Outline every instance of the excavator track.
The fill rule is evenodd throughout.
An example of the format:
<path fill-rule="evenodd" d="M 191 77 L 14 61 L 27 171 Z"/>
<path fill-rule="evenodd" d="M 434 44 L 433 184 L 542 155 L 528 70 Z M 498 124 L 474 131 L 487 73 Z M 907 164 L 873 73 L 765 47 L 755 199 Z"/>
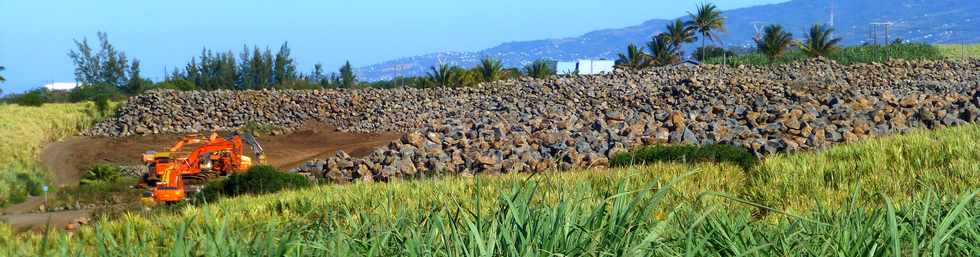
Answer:
<path fill-rule="evenodd" d="M 183 175 L 183 179 L 187 185 L 204 185 L 209 181 L 220 176 L 218 173 L 207 171 L 209 172 L 202 172 L 197 174 L 189 175 Z"/>

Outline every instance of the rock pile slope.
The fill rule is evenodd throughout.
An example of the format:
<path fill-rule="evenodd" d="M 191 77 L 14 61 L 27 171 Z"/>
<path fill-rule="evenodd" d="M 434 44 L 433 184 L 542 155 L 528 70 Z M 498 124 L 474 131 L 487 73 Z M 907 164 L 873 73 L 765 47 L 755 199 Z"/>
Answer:
<path fill-rule="evenodd" d="M 404 137 L 360 160 L 341 153 L 331 159 L 311 162 L 297 169 L 312 172 L 334 181 L 373 180 L 399 176 L 423 176 L 438 173 L 484 173 L 525 172 L 607 165 L 609 156 L 643 145 L 666 143 L 701 144 L 730 144 L 744 147 L 759 155 L 814 149 L 883 134 L 898 133 L 917 128 L 937 128 L 977 121 L 980 114 L 980 60 L 950 61 L 890 61 L 886 63 L 843 66 L 827 60 L 817 59 L 805 62 L 773 66 L 724 67 L 720 66 L 668 67 L 598 76 L 582 76 L 502 81 L 471 88 L 404 89 L 232 91 L 193 92 L 157 91 L 134 97 L 111 118 L 93 127 L 90 135 L 119 136 L 160 133 L 180 133 L 235 129 L 251 122 L 292 127 L 311 119 L 328 123 L 344 130 L 361 132 L 404 131 Z"/>

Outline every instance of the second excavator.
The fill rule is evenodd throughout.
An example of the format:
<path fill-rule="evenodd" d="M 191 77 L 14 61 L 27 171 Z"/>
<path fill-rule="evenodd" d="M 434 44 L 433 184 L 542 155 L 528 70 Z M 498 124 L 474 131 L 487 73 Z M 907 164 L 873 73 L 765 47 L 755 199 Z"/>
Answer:
<path fill-rule="evenodd" d="M 223 138 L 214 133 L 207 138 L 202 138 L 196 134 L 185 136 L 165 152 L 148 152 L 142 156 L 147 168 L 139 184 L 150 189 L 146 196 L 159 203 L 170 203 L 182 201 L 187 195 L 185 183 L 189 185 L 201 185 L 214 178 L 243 172 L 253 165 L 252 158 L 244 154 L 245 145 L 250 145 L 259 164 L 265 164 L 264 150 L 251 134 L 238 132 Z M 183 147 L 198 146 L 189 152 L 184 152 Z"/>

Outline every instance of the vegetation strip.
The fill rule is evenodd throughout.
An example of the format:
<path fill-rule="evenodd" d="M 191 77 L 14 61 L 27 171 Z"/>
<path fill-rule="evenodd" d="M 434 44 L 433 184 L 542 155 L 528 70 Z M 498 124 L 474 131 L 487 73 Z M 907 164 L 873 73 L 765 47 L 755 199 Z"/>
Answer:
<path fill-rule="evenodd" d="M 0 206 L 21 202 L 29 195 L 41 195 L 43 186 L 51 179 L 38 163 L 38 156 L 45 143 L 57 140 L 80 133 L 88 128 L 101 116 L 90 102 L 76 104 L 53 104 L 47 105 L 42 108 L 21 106 L 6 104 L 0 104 L 0 139 L 0 173 Z"/>
<path fill-rule="evenodd" d="M 74 256 L 159 255 L 223 255 L 242 253 L 283 256 L 352 255 L 413 255 L 430 254 L 463 255 L 467 252 L 512 256 L 547 253 L 633 255 L 669 254 L 718 255 L 752 251 L 762 256 L 823 256 L 872 251 L 877 255 L 891 255 L 896 247 L 904 254 L 923 253 L 962 257 L 978 250 L 974 244 L 980 228 L 975 190 L 980 184 L 976 163 L 980 163 L 980 125 L 967 126 L 867 140 L 811 153 L 770 156 L 748 171 L 730 163 L 655 163 L 651 165 L 592 171 L 468 178 L 454 177 L 369 184 L 329 185 L 281 193 L 223 199 L 215 203 L 176 209 L 171 213 L 131 213 L 102 220 L 93 227 L 85 227 L 70 236 L 55 231 L 48 235 L 0 233 L 0 251 L 6 256 L 36 255 L 49 250 Z M 764 206 L 772 211 L 765 212 L 755 206 Z"/>

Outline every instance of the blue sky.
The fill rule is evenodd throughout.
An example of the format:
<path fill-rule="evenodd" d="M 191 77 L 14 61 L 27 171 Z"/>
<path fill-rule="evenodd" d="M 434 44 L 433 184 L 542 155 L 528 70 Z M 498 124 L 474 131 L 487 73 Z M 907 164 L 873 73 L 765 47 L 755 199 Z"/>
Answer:
<path fill-rule="evenodd" d="M 17 92 L 54 82 L 74 81 L 73 66 L 66 54 L 74 45 L 72 40 L 86 38 L 95 41 L 97 31 L 107 32 L 111 43 L 131 57 L 140 58 L 145 76 L 158 80 L 166 67 L 182 66 L 205 46 L 214 50 L 239 52 L 243 44 L 276 47 L 288 40 L 301 71 L 308 72 L 317 61 L 332 71 L 348 59 L 356 66 L 363 66 L 399 57 L 442 51 L 471 51 L 491 47 L 504 42 L 575 36 L 594 30 L 635 25 L 654 18 L 675 18 L 695 7 L 697 0 L 633 0 L 615 1 L 593 0 L 502 0 L 480 1 L 436 0 L 395 1 L 363 0 L 301 1 L 205 0 L 138 1 L 130 0 L 52 1 L 42 0 L 0 0 L 0 64 L 8 69 L 2 73 L 8 82 L 0 84 L 5 93 Z M 780 2 L 784 0 L 715 0 L 722 9 L 728 9 Z"/>

